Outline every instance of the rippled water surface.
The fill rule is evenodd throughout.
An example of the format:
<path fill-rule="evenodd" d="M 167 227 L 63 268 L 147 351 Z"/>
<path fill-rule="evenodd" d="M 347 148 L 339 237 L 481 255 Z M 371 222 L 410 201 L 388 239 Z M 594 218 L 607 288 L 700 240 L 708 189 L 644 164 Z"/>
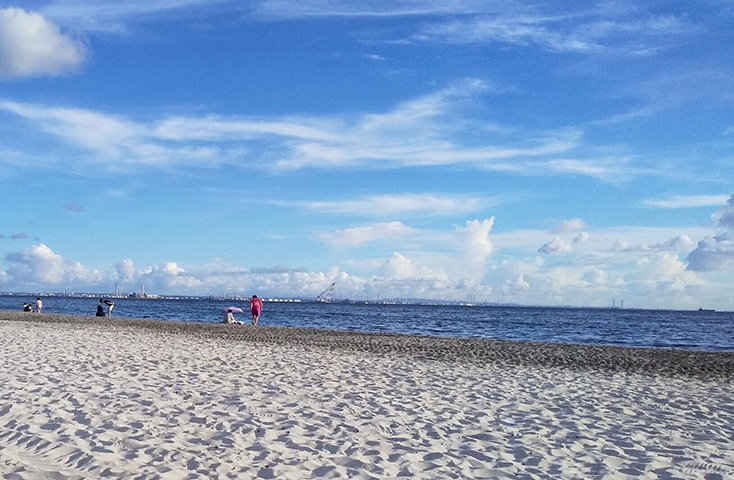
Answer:
<path fill-rule="evenodd" d="M 296 303 L 266 303 L 260 322 L 265 325 L 295 326 L 360 331 L 423 334 L 428 335 L 596 344 L 734 351 L 734 312 L 703 312 L 517 307 L 446 306 Z M 119 317 L 152 318 L 185 321 L 220 322 L 222 308 L 232 305 L 247 309 L 247 304 L 229 301 L 199 300 L 116 299 L 113 315 Z M 93 299 L 45 297 L 44 312 L 93 315 L 98 301 Z M 21 310 L 23 303 L 35 301 L 35 297 L 0 297 L 0 310 Z M 248 320 L 249 313 L 236 314 L 237 320 Z"/>

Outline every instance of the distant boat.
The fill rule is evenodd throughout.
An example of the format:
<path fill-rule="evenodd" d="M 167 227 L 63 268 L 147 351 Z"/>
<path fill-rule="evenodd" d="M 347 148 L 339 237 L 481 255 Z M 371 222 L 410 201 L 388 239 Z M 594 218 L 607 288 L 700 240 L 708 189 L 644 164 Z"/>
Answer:
<path fill-rule="evenodd" d="M 715 310 L 713 309 L 709 309 L 699 308 L 698 311 L 701 312 L 715 312 Z"/>

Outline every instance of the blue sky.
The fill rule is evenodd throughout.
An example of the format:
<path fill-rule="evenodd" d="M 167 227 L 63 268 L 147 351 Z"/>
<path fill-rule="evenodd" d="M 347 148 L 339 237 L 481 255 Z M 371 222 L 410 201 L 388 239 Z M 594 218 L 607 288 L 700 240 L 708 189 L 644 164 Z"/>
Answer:
<path fill-rule="evenodd" d="M 10 3 L 0 6 L 0 290 L 39 291 L 137 289 L 142 282 L 153 293 L 315 295 L 335 279 L 343 296 L 354 298 L 399 297 L 494 300 L 523 303 L 605 305 L 616 298 L 638 307 L 734 308 L 734 186 L 733 5 L 729 2 L 523 2 L 457 0 L 453 2 L 229 1 L 178 0 L 131 2 L 65 0 Z"/>

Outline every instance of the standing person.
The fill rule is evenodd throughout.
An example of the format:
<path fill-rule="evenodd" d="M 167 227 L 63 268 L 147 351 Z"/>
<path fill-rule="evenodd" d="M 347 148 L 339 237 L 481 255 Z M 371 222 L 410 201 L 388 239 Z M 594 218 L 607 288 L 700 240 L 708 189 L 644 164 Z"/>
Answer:
<path fill-rule="evenodd" d="M 42 314 L 43 303 L 40 297 L 37 297 L 36 304 L 36 312 L 40 314 L 41 312 Z"/>
<path fill-rule="evenodd" d="M 102 298 L 100 299 L 100 303 L 107 305 L 107 317 L 111 317 L 111 312 L 114 306 L 114 302 L 110 300 L 106 300 Z"/>
<path fill-rule="evenodd" d="M 252 325 L 257 325 L 262 309 L 263 305 L 262 301 L 254 294 L 250 303 L 250 308 L 253 319 L 252 321 Z"/>

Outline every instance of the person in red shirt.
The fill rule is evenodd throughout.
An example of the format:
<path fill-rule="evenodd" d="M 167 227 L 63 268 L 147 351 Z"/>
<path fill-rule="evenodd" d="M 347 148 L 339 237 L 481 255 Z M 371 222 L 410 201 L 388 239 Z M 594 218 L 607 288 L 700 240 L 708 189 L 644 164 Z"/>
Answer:
<path fill-rule="evenodd" d="M 252 321 L 252 325 L 257 325 L 262 309 L 263 304 L 261 300 L 255 295 L 253 295 L 250 304 L 250 308 L 253 319 Z"/>

